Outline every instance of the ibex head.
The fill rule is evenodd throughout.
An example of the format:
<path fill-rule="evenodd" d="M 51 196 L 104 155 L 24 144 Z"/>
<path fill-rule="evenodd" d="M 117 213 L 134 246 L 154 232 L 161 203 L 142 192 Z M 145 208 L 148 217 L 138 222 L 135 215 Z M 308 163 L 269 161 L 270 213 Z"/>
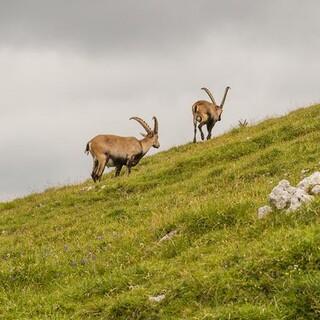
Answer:
<path fill-rule="evenodd" d="M 223 106 L 225 102 L 226 96 L 230 88 L 228 85 L 225 90 L 224 96 L 220 105 L 220 106 L 216 103 L 214 98 L 212 94 L 209 89 L 205 87 L 201 88 L 203 90 L 207 93 L 211 100 L 216 112 L 216 116 L 215 121 L 221 121 L 221 117 L 223 110 Z"/>
<path fill-rule="evenodd" d="M 154 126 L 153 131 L 150 127 L 144 120 L 138 117 L 131 117 L 130 120 L 132 119 L 137 121 L 137 122 L 141 124 L 142 127 L 146 130 L 146 134 L 142 134 L 145 138 L 149 138 L 151 140 L 153 148 L 159 148 L 160 146 L 160 144 L 158 138 L 158 121 L 156 117 L 153 117 L 154 122 Z"/>

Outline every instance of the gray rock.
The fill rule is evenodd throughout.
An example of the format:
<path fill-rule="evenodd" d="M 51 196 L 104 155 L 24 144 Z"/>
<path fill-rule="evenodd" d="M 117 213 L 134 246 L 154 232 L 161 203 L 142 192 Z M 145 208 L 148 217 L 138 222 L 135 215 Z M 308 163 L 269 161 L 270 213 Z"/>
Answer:
<path fill-rule="evenodd" d="M 172 230 L 174 231 L 171 231 L 164 236 L 158 241 L 160 242 L 167 241 L 171 239 L 177 234 L 177 230 Z"/>
<path fill-rule="evenodd" d="M 272 208 L 270 206 L 266 205 L 267 206 L 260 207 L 258 210 L 258 218 L 261 219 L 268 215 L 271 211 L 272 213 Z"/>
<path fill-rule="evenodd" d="M 286 208 L 288 212 L 297 210 L 302 204 L 313 200 L 313 197 L 308 194 L 304 189 L 293 187 L 290 184 L 288 180 L 282 180 L 272 191 L 269 196 L 269 200 L 272 207 L 281 210 Z"/>
<path fill-rule="evenodd" d="M 94 189 L 94 186 L 87 186 L 89 187 L 84 187 L 79 190 L 82 192 L 90 191 Z"/>
<path fill-rule="evenodd" d="M 285 180 L 283 180 L 279 182 L 279 183 L 276 187 L 275 186 L 269 196 L 269 200 L 271 205 L 277 209 L 281 210 L 289 207 L 291 197 L 288 191 L 289 188 L 291 187 L 289 181 Z"/>
<path fill-rule="evenodd" d="M 318 172 L 315 172 L 311 175 L 305 178 L 298 183 L 297 187 L 304 190 L 305 192 L 309 193 L 314 186 L 319 185 L 320 185 L 320 172 L 316 171 Z"/>
<path fill-rule="evenodd" d="M 156 303 L 160 302 L 165 299 L 166 296 L 163 294 L 156 296 L 151 296 L 149 297 L 149 301 L 154 302 L 158 302 Z"/>
<path fill-rule="evenodd" d="M 294 188 L 295 190 L 293 191 L 291 199 L 289 208 L 288 209 L 289 212 L 296 211 L 303 203 L 307 203 L 313 200 L 313 196 L 312 196 L 308 194 L 303 190 L 299 188 Z"/>
<path fill-rule="evenodd" d="M 316 195 L 320 194 L 320 185 L 317 185 L 313 187 L 311 191 L 311 194 Z"/>

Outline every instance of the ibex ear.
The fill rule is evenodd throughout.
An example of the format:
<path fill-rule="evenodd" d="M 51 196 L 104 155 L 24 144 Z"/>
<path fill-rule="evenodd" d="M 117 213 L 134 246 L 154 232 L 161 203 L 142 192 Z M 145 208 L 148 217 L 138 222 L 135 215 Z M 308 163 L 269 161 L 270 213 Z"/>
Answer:
<path fill-rule="evenodd" d="M 147 134 L 141 133 L 140 133 L 143 137 L 147 137 Z"/>

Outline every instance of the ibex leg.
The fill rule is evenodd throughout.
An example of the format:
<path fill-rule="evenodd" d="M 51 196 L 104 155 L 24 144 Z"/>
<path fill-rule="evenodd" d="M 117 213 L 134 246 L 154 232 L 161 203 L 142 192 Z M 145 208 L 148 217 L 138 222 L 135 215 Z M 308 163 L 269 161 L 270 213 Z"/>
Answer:
<path fill-rule="evenodd" d="M 97 156 L 99 164 L 98 167 L 96 174 L 97 178 L 97 180 L 101 181 L 101 178 L 103 174 L 106 164 L 108 160 L 108 156 L 106 155 L 102 155 L 98 157 Z"/>
<path fill-rule="evenodd" d="M 96 182 L 96 181 L 98 177 L 97 178 L 97 173 L 99 162 L 94 156 L 93 161 L 93 166 L 91 176 L 94 182 Z"/>
<path fill-rule="evenodd" d="M 211 121 L 207 123 L 207 129 L 208 133 L 207 140 L 211 139 L 211 133 L 214 126 L 214 121 Z"/>
<path fill-rule="evenodd" d="M 201 135 L 201 139 L 204 140 L 204 134 L 202 130 L 202 126 L 206 123 L 200 123 L 198 127 L 199 130 Z"/>
<path fill-rule="evenodd" d="M 115 173 L 115 177 L 118 177 L 119 176 L 123 165 L 120 165 L 116 167 Z"/>
<path fill-rule="evenodd" d="M 193 143 L 196 143 L 196 139 L 197 127 L 197 122 L 194 118 L 194 136 Z"/>
<path fill-rule="evenodd" d="M 134 156 L 131 156 L 127 161 L 126 165 L 128 170 L 127 173 L 128 177 L 129 176 L 131 172 L 131 168 L 133 165 L 134 160 Z"/>

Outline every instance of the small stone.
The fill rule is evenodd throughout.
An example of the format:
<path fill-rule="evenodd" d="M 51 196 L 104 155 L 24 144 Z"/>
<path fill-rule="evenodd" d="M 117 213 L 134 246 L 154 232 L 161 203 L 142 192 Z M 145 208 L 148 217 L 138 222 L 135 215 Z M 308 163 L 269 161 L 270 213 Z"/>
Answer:
<path fill-rule="evenodd" d="M 154 302 L 158 302 L 156 303 L 160 302 L 165 299 L 166 296 L 163 294 L 156 296 L 151 296 L 149 297 L 149 301 Z"/>
<path fill-rule="evenodd" d="M 177 230 L 172 230 L 174 231 L 171 231 L 161 238 L 159 241 L 160 242 L 166 241 L 171 239 L 177 234 Z"/>
<path fill-rule="evenodd" d="M 266 205 L 267 206 L 260 207 L 258 210 L 258 219 L 261 219 L 265 217 L 271 212 L 272 212 L 272 208 L 270 206 Z"/>
<path fill-rule="evenodd" d="M 87 186 L 89 187 L 84 187 L 79 190 L 82 192 L 86 192 L 91 190 L 94 189 L 94 186 Z"/>
<path fill-rule="evenodd" d="M 313 187 L 311 191 L 311 194 L 316 195 L 320 194 L 320 185 L 317 185 Z"/>

